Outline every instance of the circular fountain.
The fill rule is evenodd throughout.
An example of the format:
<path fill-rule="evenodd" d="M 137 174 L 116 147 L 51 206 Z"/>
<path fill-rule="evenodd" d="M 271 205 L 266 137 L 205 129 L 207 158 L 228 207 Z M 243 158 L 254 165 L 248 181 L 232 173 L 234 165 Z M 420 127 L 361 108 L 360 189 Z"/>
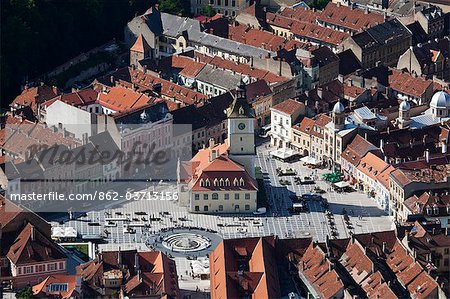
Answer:
<path fill-rule="evenodd" d="M 211 245 L 211 240 L 207 237 L 203 235 L 192 233 L 186 232 L 182 232 L 184 233 L 180 233 L 169 235 L 163 238 L 162 245 L 166 248 L 172 251 L 177 252 L 187 253 L 201 251 L 210 247 Z"/>

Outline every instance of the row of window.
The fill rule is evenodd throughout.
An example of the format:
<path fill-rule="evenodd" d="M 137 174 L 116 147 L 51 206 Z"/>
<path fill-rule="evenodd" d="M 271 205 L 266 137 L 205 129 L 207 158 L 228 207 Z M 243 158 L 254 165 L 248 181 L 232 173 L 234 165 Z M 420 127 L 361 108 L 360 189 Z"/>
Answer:
<path fill-rule="evenodd" d="M 219 181 L 216 177 L 213 181 L 213 186 L 216 187 L 220 186 L 221 187 L 225 187 L 223 186 L 230 187 L 231 185 L 231 183 L 228 177 L 225 180 L 222 178 L 221 177 Z M 233 182 L 233 186 L 237 187 L 238 186 L 245 186 L 245 182 L 243 178 L 242 177 L 238 180 L 237 178 L 234 178 Z M 203 187 L 210 187 L 211 185 L 211 181 L 207 177 L 205 181 L 203 178 L 200 181 L 200 186 Z"/>
<path fill-rule="evenodd" d="M 203 207 L 203 211 L 206 212 L 210 211 L 209 210 L 209 206 L 205 205 Z M 240 210 L 240 206 L 239 205 L 235 205 L 234 207 L 235 211 L 239 211 Z M 244 207 L 245 211 L 249 211 L 250 209 L 250 205 L 245 205 Z M 200 210 L 200 206 L 195 206 L 194 209 L 197 212 L 201 211 Z M 219 205 L 218 207 L 218 211 L 223 211 L 223 205 Z"/>
<path fill-rule="evenodd" d="M 55 263 L 57 262 L 54 263 L 37 265 L 25 266 L 17 267 L 17 271 L 18 275 L 25 274 L 40 273 L 49 271 L 64 270 L 65 268 L 64 262 Z"/>
<path fill-rule="evenodd" d="M 219 200 L 219 196 L 220 197 L 218 193 L 212 193 L 211 196 L 212 200 Z M 225 193 L 223 196 L 224 201 L 225 200 L 229 200 L 230 199 L 230 195 L 229 193 Z M 250 200 L 251 196 L 250 193 L 246 193 L 245 192 L 244 197 L 246 200 Z M 235 193 L 234 195 L 234 199 L 237 200 L 241 199 L 240 198 L 240 193 Z M 196 200 L 200 200 L 200 194 L 196 193 L 194 195 L 194 199 Z M 203 194 L 203 200 L 208 200 L 209 198 L 209 194 Z"/>

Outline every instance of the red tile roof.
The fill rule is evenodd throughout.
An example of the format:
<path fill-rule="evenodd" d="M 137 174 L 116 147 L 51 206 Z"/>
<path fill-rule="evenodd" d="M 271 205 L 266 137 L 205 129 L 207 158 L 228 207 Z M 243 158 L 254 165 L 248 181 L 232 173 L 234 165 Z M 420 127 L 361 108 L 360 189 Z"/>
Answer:
<path fill-rule="evenodd" d="M 368 152 L 361 160 L 357 167 L 357 169 L 373 180 L 376 180 L 377 175 L 379 174 L 388 167 L 388 164 L 383 160 L 371 152 Z"/>
<path fill-rule="evenodd" d="M 343 32 L 324 27 L 314 24 L 296 24 L 299 26 L 296 26 L 291 29 L 292 33 L 299 36 L 308 38 L 313 40 L 317 40 L 327 44 L 330 44 L 336 46 L 342 43 L 343 40 L 350 36 L 348 33 Z"/>
<path fill-rule="evenodd" d="M 143 93 L 135 91 L 132 89 L 120 86 L 115 86 L 105 92 L 100 92 L 98 96 L 98 103 L 101 105 L 118 112 L 144 106 L 152 102 L 154 100 Z"/>
<path fill-rule="evenodd" d="M 384 22 L 384 16 L 378 13 L 366 11 L 362 9 L 354 8 L 344 5 L 338 5 L 334 3 L 329 2 L 325 8 L 318 17 L 318 20 L 323 22 L 332 24 L 350 29 L 356 32 L 360 32 L 366 29 L 382 23 Z"/>
<path fill-rule="evenodd" d="M 280 13 L 281 16 L 287 17 L 301 22 L 315 24 L 318 17 L 320 17 L 321 13 L 313 10 L 304 8 L 302 7 L 291 9 L 293 8 L 287 8 L 283 9 Z"/>
<path fill-rule="evenodd" d="M 131 81 L 139 86 L 141 90 L 151 89 L 156 84 L 161 84 L 162 89 L 161 94 L 166 97 L 174 99 L 183 103 L 187 105 L 195 104 L 207 99 L 207 96 L 186 87 L 181 86 L 175 83 L 153 76 L 149 74 L 145 74 L 139 70 L 130 70 L 131 76 Z"/>
<path fill-rule="evenodd" d="M 42 298 L 52 296 L 54 296 L 62 299 L 77 298 L 81 295 L 77 290 L 77 288 L 81 291 L 81 285 L 77 283 L 77 275 L 50 275 L 44 280 L 40 283 L 32 287 L 33 293 L 36 297 Z M 53 284 L 67 284 L 67 290 L 65 291 L 50 292 L 48 288 Z"/>
<path fill-rule="evenodd" d="M 307 117 L 304 117 L 302 121 L 298 124 L 294 125 L 293 128 L 298 130 L 309 135 L 313 129 L 314 125 L 314 120 Z"/>
<path fill-rule="evenodd" d="M 277 51 L 282 48 L 283 48 L 286 42 L 286 39 L 270 32 L 257 29 L 244 25 L 233 26 L 229 25 L 229 39 L 249 45 L 265 49 L 272 51 Z"/>
<path fill-rule="evenodd" d="M 291 116 L 295 114 L 297 114 L 303 109 L 304 111 L 305 107 L 304 103 L 296 101 L 292 99 L 288 99 L 273 107 L 272 109 L 287 114 Z"/>
<path fill-rule="evenodd" d="M 389 86 L 393 89 L 402 93 L 416 97 L 423 97 L 425 93 L 432 85 L 433 81 L 425 79 L 421 77 L 415 77 L 411 74 L 394 69 L 391 69 L 391 73 L 388 77 Z"/>
<path fill-rule="evenodd" d="M 374 145 L 361 136 L 360 135 L 356 135 L 352 142 L 351 142 L 341 154 L 341 158 L 345 160 L 355 166 L 357 166 L 362 158 L 367 152 L 371 150 L 375 150 L 376 148 Z"/>
<path fill-rule="evenodd" d="M 319 294 L 324 298 L 332 298 L 336 296 L 342 291 L 343 293 L 344 285 L 336 271 L 331 267 L 330 263 L 326 257 L 326 255 L 320 248 L 320 247 L 311 243 L 299 262 L 300 266 L 300 269 Z"/>
<path fill-rule="evenodd" d="M 249 76 L 253 78 L 260 79 L 265 81 L 269 84 L 279 83 L 288 80 L 288 78 L 281 76 L 275 74 L 265 70 L 252 67 L 250 65 L 238 63 L 222 58 L 218 56 L 212 57 L 196 52 L 195 54 L 198 59 L 202 62 L 219 67 L 225 69 L 233 71 L 240 74 Z"/>
<path fill-rule="evenodd" d="M 7 121 L 8 125 L 2 130 L 0 130 L 0 135 L 3 136 L 0 141 L 0 144 L 5 151 L 16 156 L 21 159 L 25 159 L 27 149 L 35 145 L 45 145 L 52 146 L 56 144 L 64 145 L 70 148 L 74 148 L 80 145 L 80 141 L 68 135 L 64 135 L 63 131 L 45 127 L 43 124 L 31 122 L 27 120 L 20 119 L 13 117 L 9 117 Z"/>
<path fill-rule="evenodd" d="M 169 59 L 171 63 L 170 62 L 170 67 L 178 69 L 182 69 L 181 70 L 179 74 L 186 77 L 191 78 L 195 78 L 198 73 L 202 70 L 206 63 L 198 62 L 194 59 L 190 57 L 179 55 L 172 55 L 168 57 L 165 59 Z"/>
<path fill-rule="evenodd" d="M 77 106 L 77 107 L 89 105 L 95 103 L 97 99 L 98 93 L 96 90 L 89 88 L 78 91 L 72 92 L 73 93 L 62 94 L 44 102 L 42 105 L 45 107 L 47 107 L 54 103 L 55 101 L 59 100 L 65 103 L 73 106 Z"/>
<path fill-rule="evenodd" d="M 28 223 L 15 240 L 11 246 L 7 254 L 8 259 L 15 265 L 29 264 L 43 261 L 48 262 L 67 259 L 66 255 L 58 245 L 44 235 L 36 228 L 32 224 Z"/>
<path fill-rule="evenodd" d="M 391 165 L 390 166 L 386 168 L 380 173 L 376 176 L 377 181 L 381 183 L 385 188 L 389 190 L 389 174 L 395 170 L 395 167 Z"/>
<path fill-rule="evenodd" d="M 137 39 L 133 46 L 132 46 L 130 50 L 133 51 L 144 53 L 147 50 L 151 49 L 144 37 L 140 34 Z"/>
<path fill-rule="evenodd" d="M 52 87 L 45 85 L 34 87 L 25 87 L 21 94 L 16 97 L 13 101 L 11 105 L 26 106 L 30 106 L 33 112 L 37 115 L 38 110 L 38 106 L 47 100 L 53 98 L 59 94 L 59 90 L 55 87 Z"/>

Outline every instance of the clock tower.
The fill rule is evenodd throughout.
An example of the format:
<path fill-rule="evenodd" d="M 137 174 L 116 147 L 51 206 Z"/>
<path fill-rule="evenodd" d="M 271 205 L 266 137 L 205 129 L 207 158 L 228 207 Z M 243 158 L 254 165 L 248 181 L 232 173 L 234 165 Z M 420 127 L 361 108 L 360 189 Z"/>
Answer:
<path fill-rule="evenodd" d="M 254 112 L 247 101 L 246 94 L 246 86 L 242 79 L 241 79 L 236 91 L 236 97 L 227 111 L 228 123 L 228 135 L 229 155 L 231 159 L 243 165 L 249 174 L 255 179 L 255 150 L 254 125 L 255 117 Z"/>

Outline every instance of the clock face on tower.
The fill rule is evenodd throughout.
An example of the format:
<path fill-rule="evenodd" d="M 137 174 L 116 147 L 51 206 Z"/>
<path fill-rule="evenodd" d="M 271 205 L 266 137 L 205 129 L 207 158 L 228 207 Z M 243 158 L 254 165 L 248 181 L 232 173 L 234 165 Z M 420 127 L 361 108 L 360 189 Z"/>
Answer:
<path fill-rule="evenodd" d="M 244 123 L 240 123 L 239 122 L 238 127 L 240 130 L 244 130 L 245 128 L 245 124 Z"/>

